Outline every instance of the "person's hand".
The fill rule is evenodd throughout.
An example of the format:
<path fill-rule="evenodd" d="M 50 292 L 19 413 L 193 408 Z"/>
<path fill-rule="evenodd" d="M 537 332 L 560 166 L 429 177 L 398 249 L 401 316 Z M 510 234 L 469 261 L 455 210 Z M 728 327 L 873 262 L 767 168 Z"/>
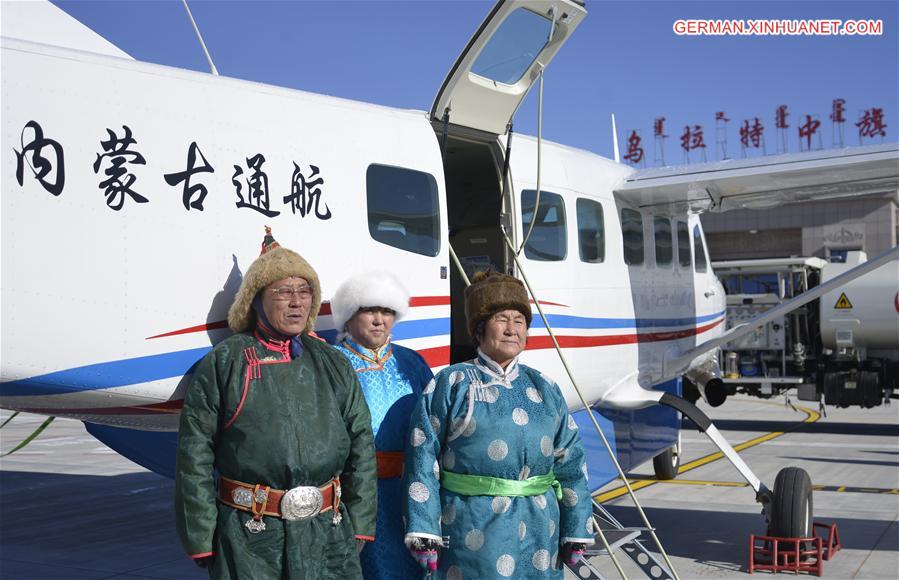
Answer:
<path fill-rule="evenodd" d="M 408 547 L 412 556 L 419 564 L 422 568 L 433 572 L 437 570 L 438 564 L 438 549 L 441 545 L 437 540 L 426 538 L 415 538 Z"/>
<path fill-rule="evenodd" d="M 366 540 L 357 538 L 356 540 L 356 544 L 357 554 L 361 552 L 364 548 L 366 543 Z"/>
<path fill-rule="evenodd" d="M 193 559 L 197 566 L 204 569 L 211 568 L 213 564 L 214 559 L 214 555 L 211 555 Z"/>
<path fill-rule="evenodd" d="M 566 565 L 572 567 L 576 565 L 584 556 L 586 546 L 584 543 L 570 542 L 566 542 L 562 547 L 559 555 L 560 565 Z"/>

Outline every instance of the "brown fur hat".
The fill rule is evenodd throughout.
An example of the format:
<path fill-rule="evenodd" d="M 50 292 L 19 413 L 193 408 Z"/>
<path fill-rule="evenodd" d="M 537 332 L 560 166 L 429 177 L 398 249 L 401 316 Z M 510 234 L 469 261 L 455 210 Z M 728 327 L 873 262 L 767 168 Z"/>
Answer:
<path fill-rule="evenodd" d="M 471 280 L 471 285 L 466 288 L 464 293 L 466 322 L 469 334 L 475 340 L 476 330 L 479 323 L 487 319 L 497 312 L 509 309 L 520 311 L 525 317 L 529 328 L 532 318 L 532 313 L 526 290 L 522 282 L 516 278 L 496 272 L 477 272 Z"/>
<path fill-rule="evenodd" d="M 312 331 L 321 303 L 321 290 L 317 274 L 308 262 L 294 251 L 281 247 L 266 250 L 248 268 L 228 314 L 228 325 L 235 332 L 243 332 L 255 327 L 256 317 L 252 304 L 258 292 L 273 282 L 287 277 L 302 277 L 312 286 L 313 296 L 308 319 L 304 332 Z"/>

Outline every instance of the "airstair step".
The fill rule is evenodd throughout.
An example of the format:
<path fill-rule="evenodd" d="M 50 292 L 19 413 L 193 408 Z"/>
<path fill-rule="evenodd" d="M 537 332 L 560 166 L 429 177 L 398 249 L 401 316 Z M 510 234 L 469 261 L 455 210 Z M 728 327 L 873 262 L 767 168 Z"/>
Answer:
<path fill-rule="evenodd" d="M 611 529 L 604 529 L 603 532 L 611 550 L 616 550 L 621 546 L 630 542 L 638 538 L 641 534 L 643 530 L 636 528 L 613 528 Z M 593 546 L 587 549 L 586 553 L 588 557 L 596 555 L 604 555 L 608 553 L 597 535 Z"/>

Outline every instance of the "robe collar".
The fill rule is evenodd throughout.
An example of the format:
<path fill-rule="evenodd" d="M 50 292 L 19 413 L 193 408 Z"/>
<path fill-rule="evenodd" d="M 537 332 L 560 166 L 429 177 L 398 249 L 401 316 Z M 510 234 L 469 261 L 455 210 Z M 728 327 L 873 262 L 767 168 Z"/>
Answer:
<path fill-rule="evenodd" d="M 519 357 L 517 356 L 503 369 L 501 365 L 489 357 L 478 347 L 478 355 L 474 362 L 475 366 L 484 373 L 508 387 L 510 387 L 512 382 L 519 376 L 519 365 L 518 363 Z"/>
<path fill-rule="evenodd" d="M 387 340 L 384 345 L 376 349 L 371 349 L 364 346 L 357 342 L 351 335 L 347 334 L 342 342 L 345 347 L 364 361 L 369 363 L 370 367 L 362 370 L 383 370 L 385 363 L 392 357 L 392 346 L 390 336 Z"/>

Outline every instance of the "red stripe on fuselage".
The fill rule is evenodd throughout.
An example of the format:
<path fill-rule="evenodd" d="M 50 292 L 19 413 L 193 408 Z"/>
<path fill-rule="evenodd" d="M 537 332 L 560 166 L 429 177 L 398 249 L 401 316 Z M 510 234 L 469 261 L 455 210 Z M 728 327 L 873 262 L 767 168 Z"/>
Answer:
<path fill-rule="evenodd" d="M 205 324 L 193 326 L 147 337 L 147 340 L 166 337 L 227 328 L 227 321 L 223 320 Z M 450 305 L 450 296 L 420 296 L 410 298 L 410 307 L 443 306 Z M 319 315 L 326 316 L 332 314 L 331 306 L 329 302 L 325 302 L 321 304 Z M 567 305 L 546 301 L 540 301 L 540 305 L 557 306 L 568 308 Z"/>
<path fill-rule="evenodd" d="M 561 348 L 582 348 L 608 346 L 627 344 L 655 342 L 673 340 L 700 334 L 723 323 L 722 319 L 694 329 L 688 329 L 677 331 L 672 331 L 596 336 L 556 336 Z M 525 350 L 534 350 L 554 348 L 551 336 L 530 336 Z"/>
<path fill-rule="evenodd" d="M 556 336 L 562 348 L 585 348 L 672 340 L 700 334 L 725 322 L 723 318 L 717 321 L 692 329 L 673 331 L 601 336 Z M 67 409 L 53 408 L 29 408 L 20 410 L 27 412 L 49 415 L 147 415 L 163 413 L 174 413 L 180 411 L 183 406 L 183 400 L 171 400 L 156 404 L 122 407 Z M 450 364 L 450 346 L 441 346 L 417 350 L 430 367 L 438 367 Z M 525 350 L 535 350 L 553 348 L 550 336 L 530 336 Z"/>
<path fill-rule="evenodd" d="M 435 367 L 448 365 L 450 362 L 450 346 L 442 346 L 416 350 L 422 356 L 429 367 Z"/>
<path fill-rule="evenodd" d="M 227 320 L 219 321 L 191 327 L 173 331 L 145 338 L 148 340 L 152 339 L 172 336 L 197 332 L 227 328 Z"/>
<path fill-rule="evenodd" d="M 166 337 L 227 328 L 227 321 L 223 320 L 205 324 L 193 326 L 152 336 L 146 338 L 147 340 Z M 420 297 L 412 297 L 409 304 L 414 307 L 446 305 L 450 304 L 450 296 L 422 296 Z M 321 304 L 319 315 L 325 316 L 332 314 L 330 302 L 325 302 Z M 542 302 L 540 304 L 552 304 L 554 303 Z"/>
<path fill-rule="evenodd" d="M 73 409 L 45 408 L 34 408 L 22 409 L 22 411 L 27 412 L 49 415 L 63 414 L 88 415 L 135 415 L 169 413 L 179 413 L 183 406 L 183 399 L 171 400 L 156 404 L 120 407 L 83 408 Z"/>

